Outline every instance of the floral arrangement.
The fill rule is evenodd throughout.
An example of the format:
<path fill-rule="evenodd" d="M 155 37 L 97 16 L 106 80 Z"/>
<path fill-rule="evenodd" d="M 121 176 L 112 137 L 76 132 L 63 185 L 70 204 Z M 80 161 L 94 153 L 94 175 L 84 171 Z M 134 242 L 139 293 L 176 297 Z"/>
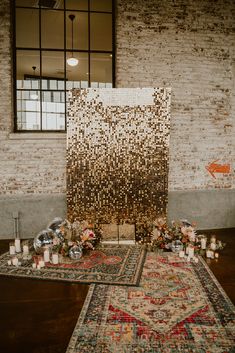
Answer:
<path fill-rule="evenodd" d="M 206 256 L 213 258 L 218 256 L 215 252 L 223 249 L 226 244 L 216 239 L 215 235 L 212 235 L 209 242 L 206 236 L 202 234 L 198 235 L 195 229 L 195 225 L 193 222 L 192 224 L 186 220 L 172 221 L 171 227 L 167 226 L 166 218 L 161 216 L 155 219 L 151 225 L 144 223 L 139 229 L 139 233 L 140 243 L 147 243 L 150 249 L 150 250 L 159 249 L 165 249 L 175 251 L 184 251 L 187 255 L 189 248 L 193 250 L 193 254 L 201 254 L 206 253 Z"/>
<path fill-rule="evenodd" d="M 53 240 L 53 244 L 52 251 L 58 252 L 64 256 L 70 255 L 70 250 L 73 248 L 78 247 L 84 251 L 90 250 L 94 250 L 95 246 L 99 243 L 102 237 L 102 231 L 97 225 L 88 223 L 87 221 L 81 221 L 69 222 L 68 220 L 64 220 L 54 231 L 56 235 Z"/>

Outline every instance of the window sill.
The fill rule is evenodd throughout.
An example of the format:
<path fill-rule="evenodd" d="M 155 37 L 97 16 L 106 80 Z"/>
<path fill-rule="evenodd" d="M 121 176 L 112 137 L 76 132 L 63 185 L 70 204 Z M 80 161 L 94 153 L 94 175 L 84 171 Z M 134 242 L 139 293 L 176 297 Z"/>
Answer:
<path fill-rule="evenodd" d="M 9 139 L 12 140 L 65 140 L 66 138 L 66 134 L 65 132 L 61 133 L 48 133 L 44 132 L 46 133 L 10 133 L 9 135 Z"/>

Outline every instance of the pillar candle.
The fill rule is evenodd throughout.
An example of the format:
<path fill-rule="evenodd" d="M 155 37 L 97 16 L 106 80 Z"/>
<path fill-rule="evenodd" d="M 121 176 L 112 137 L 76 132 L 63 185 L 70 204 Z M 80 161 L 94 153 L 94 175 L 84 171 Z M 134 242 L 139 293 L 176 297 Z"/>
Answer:
<path fill-rule="evenodd" d="M 18 264 L 18 258 L 14 257 L 12 260 L 12 264 L 15 266 L 19 265 Z"/>
<path fill-rule="evenodd" d="M 183 258 L 185 254 L 183 250 L 179 252 L 179 257 L 182 258 Z"/>
<path fill-rule="evenodd" d="M 59 262 L 58 254 L 52 254 L 52 263 L 54 264 L 58 264 Z"/>
<path fill-rule="evenodd" d="M 15 239 L 15 249 L 17 253 L 21 252 L 21 248 L 20 239 Z"/>
<path fill-rule="evenodd" d="M 216 250 L 216 243 L 211 242 L 210 247 L 212 250 Z"/>
<path fill-rule="evenodd" d="M 47 248 L 44 252 L 44 260 L 45 262 L 49 262 L 50 260 L 50 254 L 48 249 Z"/>
<path fill-rule="evenodd" d="M 29 247 L 26 243 L 24 246 L 23 244 L 23 253 L 24 255 L 28 255 L 29 253 Z"/>
<path fill-rule="evenodd" d="M 205 251 L 206 247 L 207 239 L 206 238 L 202 238 L 201 241 L 201 249 L 204 249 Z"/>
<path fill-rule="evenodd" d="M 194 248 L 193 247 L 189 247 L 188 254 L 189 257 L 192 258 L 194 257 Z"/>
<path fill-rule="evenodd" d="M 36 265 L 37 267 L 36 263 L 33 263 L 32 266 L 32 268 L 36 269 Z"/>
<path fill-rule="evenodd" d="M 208 250 L 206 252 L 206 257 L 209 258 L 211 257 L 211 252 L 212 251 Z"/>
<path fill-rule="evenodd" d="M 8 260 L 7 263 L 9 266 L 12 264 L 11 260 Z"/>
<path fill-rule="evenodd" d="M 10 245 L 9 247 L 9 251 L 10 255 L 15 255 L 16 251 L 16 249 L 14 245 Z"/>
<path fill-rule="evenodd" d="M 38 264 L 39 264 L 40 268 L 44 267 L 45 266 L 45 262 L 42 260 L 40 260 Z"/>

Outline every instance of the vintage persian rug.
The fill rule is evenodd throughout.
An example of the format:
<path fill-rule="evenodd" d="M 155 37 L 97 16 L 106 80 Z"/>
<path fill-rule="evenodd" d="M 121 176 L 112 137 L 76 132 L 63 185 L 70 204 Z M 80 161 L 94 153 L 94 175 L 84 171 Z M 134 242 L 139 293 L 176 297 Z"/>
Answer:
<path fill-rule="evenodd" d="M 189 263 L 172 253 L 165 253 L 161 255 L 153 253 L 147 255 L 139 287 L 96 285 L 91 285 L 90 289 L 72 336 L 66 353 L 84 353 L 88 352 L 105 353 L 171 353 L 175 352 L 190 353 L 234 353 L 235 308 L 225 294 L 215 278 L 201 258 L 198 264 Z"/>
<path fill-rule="evenodd" d="M 61 264 L 55 265 L 47 263 L 45 267 L 40 270 L 32 268 L 32 263 L 37 260 L 37 256 L 32 253 L 32 259 L 23 259 L 21 255 L 17 255 L 22 265 L 17 267 L 8 265 L 7 261 L 11 258 L 8 252 L 0 256 L 0 275 L 4 275 L 18 277 L 25 277 L 50 280 L 58 280 L 82 283 L 99 283 L 123 285 L 138 285 L 141 275 L 145 259 L 146 251 L 143 247 L 137 246 L 131 246 L 111 244 L 103 244 L 89 254 L 84 256 L 79 261 L 71 260 L 67 257 L 61 257 Z"/>

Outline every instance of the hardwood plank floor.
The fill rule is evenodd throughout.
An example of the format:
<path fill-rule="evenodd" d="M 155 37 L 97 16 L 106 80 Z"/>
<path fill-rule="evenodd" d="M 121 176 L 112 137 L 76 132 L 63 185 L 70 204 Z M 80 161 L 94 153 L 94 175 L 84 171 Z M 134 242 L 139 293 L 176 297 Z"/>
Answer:
<path fill-rule="evenodd" d="M 64 353 L 69 341 L 87 293 L 89 286 L 82 284 L 76 284 L 28 279 L 17 279 L 0 276 L 0 353 Z M 227 243 L 227 245 L 218 260 L 206 260 L 209 266 L 232 301 L 235 303 L 235 228 L 223 230 L 205 231 L 203 233 L 216 234 L 218 238 Z M 7 251 L 9 241 L 3 240 L 0 243 L 0 253 Z"/>

